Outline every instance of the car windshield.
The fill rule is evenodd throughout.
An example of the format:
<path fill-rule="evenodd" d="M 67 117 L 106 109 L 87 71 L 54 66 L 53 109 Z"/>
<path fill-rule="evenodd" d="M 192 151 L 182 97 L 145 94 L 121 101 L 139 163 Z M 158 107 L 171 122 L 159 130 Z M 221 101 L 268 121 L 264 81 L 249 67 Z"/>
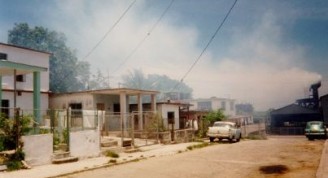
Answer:
<path fill-rule="evenodd" d="M 311 122 L 313 123 L 308 123 L 308 127 L 311 128 L 321 128 L 322 127 L 322 123 L 318 122 Z"/>
<path fill-rule="evenodd" d="M 214 123 L 214 125 L 212 126 L 217 127 L 227 127 L 227 128 L 231 127 L 231 124 L 223 123 Z"/>

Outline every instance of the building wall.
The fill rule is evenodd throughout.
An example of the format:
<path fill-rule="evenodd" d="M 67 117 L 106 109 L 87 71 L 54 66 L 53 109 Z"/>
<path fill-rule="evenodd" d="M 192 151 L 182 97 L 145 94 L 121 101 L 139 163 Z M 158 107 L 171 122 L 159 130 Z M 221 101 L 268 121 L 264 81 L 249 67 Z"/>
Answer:
<path fill-rule="evenodd" d="M 7 60 L 10 61 L 25 64 L 30 65 L 47 68 L 48 70 L 48 71 L 44 72 L 41 72 L 41 91 L 48 92 L 49 90 L 49 58 L 49 54 L 35 51 L 31 50 L 14 47 L 1 44 L 0 45 L 0 52 L 2 53 L 6 53 L 7 55 Z M 24 90 L 33 90 L 33 74 L 27 74 L 26 77 L 26 81 L 24 82 L 17 82 L 17 89 Z M 13 89 L 14 87 L 13 80 L 13 76 L 3 76 L 3 82 L 2 80 L 3 89 Z"/>
<path fill-rule="evenodd" d="M 70 94 L 54 95 L 50 96 L 49 103 L 49 107 L 52 109 L 67 109 L 71 103 L 82 103 L 82 109 L 86 110 L 90 110 L 94 109 L 94 104 L 93 97 L 91 94 L 85 93 L 73 93 L 75 94 Z"/>
<path fill-rule="evenodd" d="M 33 110 L 33 93 L 31 92 L 22 92 L 22 95 L 20 96 L 16 96 L 16 106 L 25 110 Z M 12 91 L 3 91 L 2 95 L 2 99 L 5 100 L 9 100 L 9 107 L 12 108 L 14 107 L 14 92 Z M 48 109 L 49 97 L 47 93 L 42 93 L 41 96 L 41 110 L 45 110 Z"/>
<path fill-rule="evenodd" d="M 71 156 L 74 156 L 80 158 L 78 159 L 83 159 L 92 157 L 96 157 L 100 155 L 100 134 L 98 129 L 94 130 L 88 130 L 84 131 L 72 132 L 70 134 L 70 152 Z"/>
<path fill-rule="evenodd" d="M 320 100 L 323 113 L 323 119 L 325 124 L 328 125 L 328 95 L 324 95 L 326 96 L 321 97 Z"/>
<path fill-rule="evenodd" d="M 186 101 L 193 105 L 193 106 L 190 107 L 190 110 L 199 111 L 215 111 L 219 109 L 222 109 L 225 115 L 228 116 L 235 116 L 236 114 L 236 107 L 235 109 L 236 103 L 234 99 L 220 98 L 212 97 L 214 98 L 204 99 L 200 99 L 190 100 Z M 209 107 L 204 108 L 206 102 Z"/>
<path fill-rule="evenodd" d="M 114 106 L 112 105 L 117 104 L 121 103 L 120 102 L 120 100 L 119 96 L 111 95 L 94 95 L 94 108 L 97 108 L 97 103 L 103 103 L 105 107 L 105 111 L 111 112 L 115 111 L 113 110 Z"/>
<path fill-rule="evenodd" d="M 53 135 L 51 134 L 43 134 L 41 135 L 37 135 L 23 136 L 22 139 L 24 143 L 23 151 L 25 152 L 25 159 L 29 165 L 34 166 L 48 164 L 52 163 L 51 162 L 51 157 L 53 153 Z"/>
<path fill-rule="evenodd" d="M 158 112 L 160 113 L 163 119 L 164 124 L 167 129 L 169 127 L 168 122 L 168 112 L 174 112 L 174 129 L 179 129 L 179 106 L 177 105 L 163 104 L 159 104 L 161 105 L 157 105 Z"/>
<path fill-rule="evenodd" d="M 113 105 L 115 104 L 119 104 L 120 100 L 119 101 L 119 96 L 113 95 L 98 95 L 87 93 L 73 93 L 71 94 L 51 95 L 49 99 L 49 107 L 52 109 L 65 109 L 69 107 L 69 104 L 76 103 L 82 103 L 82 109 L 87 110 L 92 110 L 97 109 L 97 104 L 100 103 L 104 104 L 105 111 L 109 112 L 113 112 Z"/>

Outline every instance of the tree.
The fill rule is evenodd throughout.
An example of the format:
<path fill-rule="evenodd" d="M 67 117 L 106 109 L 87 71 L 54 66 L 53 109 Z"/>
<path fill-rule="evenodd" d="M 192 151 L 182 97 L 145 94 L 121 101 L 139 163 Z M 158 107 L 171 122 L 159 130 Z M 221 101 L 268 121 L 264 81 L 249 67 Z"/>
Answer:
<path fill-rule="evenodd" d="M 110 88 L 109 84 L 108 77 L 106 77 L 102 74 L 100 70 L 98 70 L 96 74 L 92 75 L 91 78 L 90 82 L 88 84 L 88 89 L 103 89 Z"/>
<path fill-rule="evenodd" d="M 125 87 L 132 88 L 148 90 L 157 90 L 161 92 L 163 96 L 163 97 L 172 95 L 172 93 L 177 94 L 180 96 L 184 96 L 184 98 L 178 97 L 180 99 L 190 99 L 192 95 L 192 88 L 188 86 L 184 83 L 181 83 L 177 80 L 172 79 L 165 75 L 151 74 L 147 75 L 147 76 L 140 70 L 134 69 L 131 73 L 131 70 L 127 75 L 123 75 L 122 77 L 124 84 Z M 174 87 L 179 83 L 179 87 L 175 88 L 173 91 Z"/>
<path fill-rule="evenodd" d="M 206 119 L 210 124 L 211 125 L 216 121 L 221 121 L 226 119 L 226 117 L 223 112 L 222 109 L 218 109 L 217 111 L 212 111 L 208 113 L 205 117 L 205 121 Z"/>
<path fill-rule="evenodd" d="M 31 29 L 27 23 L 18 23 L 20 24 L 15 24 L 14 28 L 8 32 L 8 44 L 11 44 L 38 50 L 50 52 L 51 53 L 50 60 L 50 90 L 54 92 L 68 92 L 73 91 L 82 90 L 86 88 L 86 83 L 88 82 L 90 74 L 89 70 L 90 66 L 87 62 L 78 61 L 74 51 L 66 46 L 66 38 L 63 33 L 59 33 L 55 31 L 50 31 L 46 28 L 37 26 Z"/>

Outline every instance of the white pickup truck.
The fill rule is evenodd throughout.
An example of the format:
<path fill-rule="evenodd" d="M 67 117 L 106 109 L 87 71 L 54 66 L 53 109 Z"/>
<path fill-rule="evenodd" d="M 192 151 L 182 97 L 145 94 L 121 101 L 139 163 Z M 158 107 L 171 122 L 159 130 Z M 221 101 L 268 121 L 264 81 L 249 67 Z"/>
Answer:
<path fill-rule="evenodd" d="M 214 123 L 212 127 L 209 127 L 207 134 L 210 140 L 210 142 L 213 142 L 215 138 L 218 138 L 220 142 L 223 139 L 228 139 L 231 143 L 234 139 L 236 142 L 240 141 L 241 135 L 241 131 L 239 127 L 237 127 L 236 123 L 224 121 L 218 121 Z"/>

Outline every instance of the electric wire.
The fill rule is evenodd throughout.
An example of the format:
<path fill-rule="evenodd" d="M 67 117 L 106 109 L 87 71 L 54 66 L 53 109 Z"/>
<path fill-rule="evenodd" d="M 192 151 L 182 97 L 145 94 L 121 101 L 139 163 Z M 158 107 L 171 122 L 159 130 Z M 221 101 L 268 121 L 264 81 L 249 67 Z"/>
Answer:
<path fill-rule="evenodd" d="M 209 46 L 212 42 L 215 37 L 224 24 L 231 12 L 235 6 L 237 2 L 237 0 L 235 0 L 231 7 L 220 24 L 219 25 L 215 32 L 210 39 L 200 54 L 189 68 L 187 71 L 176 85 L 172 88 L 171 92 L 175 90 L 183 81 L 188 75 L 192 70 L 201 58 Z"/>
<path fill-rule="evenodd" d="M 121 15 L 118 19 L 105 34 L 96 44 L 85 56 L 86 57 L 83 57 L 81 61 L 83 61 L 91 55 L 96 49 L 106 38 L 110 33 L 118 24 L 123 18 L 136 2 L 136 0 L 135 0 L 133 1 L 132 1 L 130 5 L 127 8 Z M 69 76 L 69 75 L 73 73 L 73 71 L 69 71 L 71 72 L 64 74 L 61 80 L 59 81 L 63 80 Z"/>
<path fill-rule="evenodd" d="M 176 0 L 171 0 L 171 2 L 169 4 L 158 19 L 147 33 L 145 36 L 136 46 L 131 52 L 132 53 L 129 53 L 120 65 L 114 70 L 113 70 L 112 74 L 113 74 L 119 70 L 133 55 L 142 45 L 146 40 L 152 33 L 154 29 L 155 29 L 167 12 L 171 7 L 173 3 Z"/>
<path fill-rule="evenodd" d="M 106 38 L 108 35 L 117 25 L 123 18 L 131 8 L 136 2 L 136 0 L 134 0 L 123 13 L 118 19 L 105 34 L 96 44 L 86 55 L 84 55 L 86 56 L 81 59 L 84 60 L 90 56 L 96 49 Z"/>

